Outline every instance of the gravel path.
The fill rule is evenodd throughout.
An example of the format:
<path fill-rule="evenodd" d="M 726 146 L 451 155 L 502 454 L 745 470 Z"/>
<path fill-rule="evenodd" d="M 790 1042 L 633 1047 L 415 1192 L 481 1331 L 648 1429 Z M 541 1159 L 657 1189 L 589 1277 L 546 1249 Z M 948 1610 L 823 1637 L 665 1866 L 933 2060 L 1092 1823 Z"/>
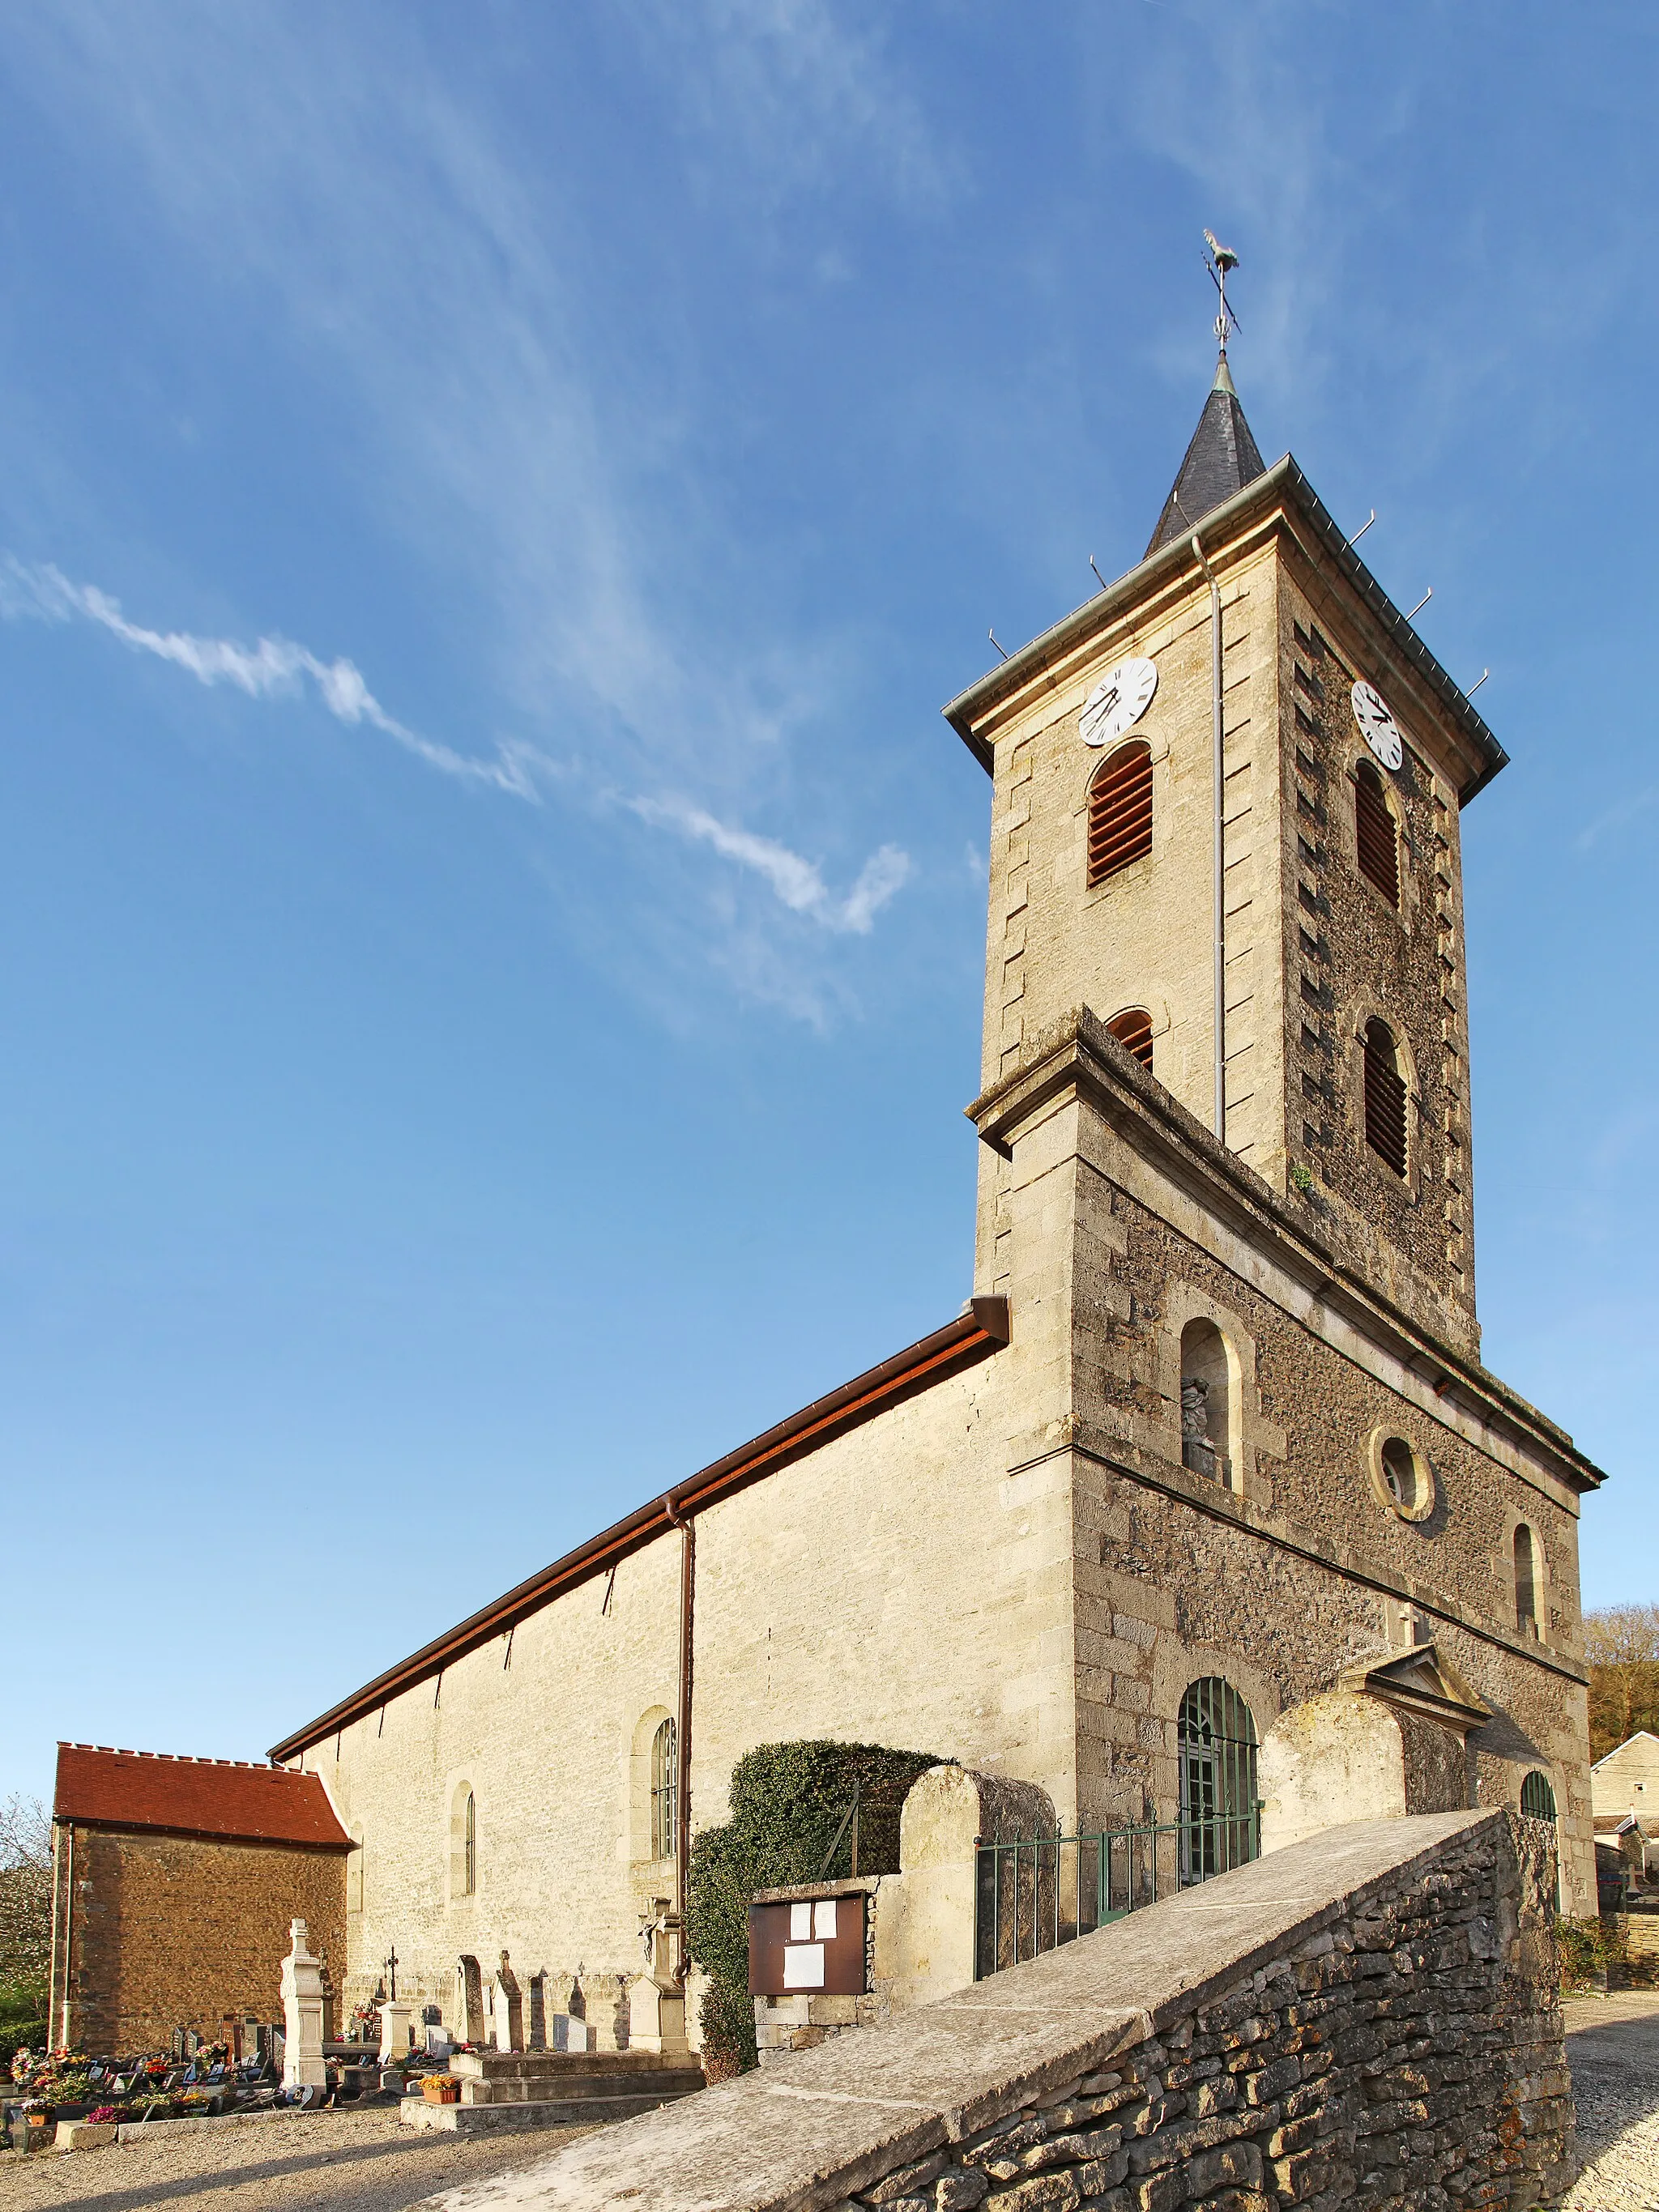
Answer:
<path fill-rule="evenodd" d="M 1659 1996 L 1650 1990 L 1571 2001 L 1566 2007 L 1567 2047 L 1577 2106 L 1579 2151 L 1587 2164 L 1580 2180 L 1563 2202 L 1564 2212 L 1659 2212 Z"/>
<path fill-rule="evenodd" d="M 580 2128 L 471 2137 L 415 2131 L 402 2126 L 395 2109 L 380 2108 L 359 2113 L 330 2112 L 180 2136 L 171 2142 L 113 2146 L 74 2154 L 0 2152 L 0 2206 L 15 2212 L 133 2212 L 133 2208 L 172 2203 L 182 2212 L 397 2212 L 435 2192 L 532 2165 L 590 2130 Z"/>
<path fill-rule="evenodd" d="M 395 2112 L 383 2108 L 358 2113 L 325 2113 L 75 2154 L 0 2153 L 0 2209 L 14 2212 L 124 2212 L 173 2201 L 184 2212 L 398 2212 L 440 2191 L 535 2166 L 589 2130 L 575 2129 L 470 2137 L 414 2132 L 402 2127 Z M 1587 2166 L 1561 2212 L 1659 2212 L 1659 1994 L 1644 1991 L 1573 2002 L 1567 2006 L 1568 2051 L 1578 2106 L 1579 2147 Z"/>

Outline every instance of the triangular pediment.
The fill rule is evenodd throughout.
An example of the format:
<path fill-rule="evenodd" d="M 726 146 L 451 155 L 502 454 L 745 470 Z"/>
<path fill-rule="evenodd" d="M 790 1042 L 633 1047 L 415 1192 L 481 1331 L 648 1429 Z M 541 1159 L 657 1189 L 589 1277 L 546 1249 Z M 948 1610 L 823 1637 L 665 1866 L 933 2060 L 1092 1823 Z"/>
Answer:
<path fill-rule="evenodd" d="M 1373 1696 L 1464 1733 L 1483 1726 L 1492 1717 L 1492 1711 L 1432 1641 L 1402 1650 L 1388 1652 L 1352 1662 L 1339 1677 L 1342 1686 Z"/>

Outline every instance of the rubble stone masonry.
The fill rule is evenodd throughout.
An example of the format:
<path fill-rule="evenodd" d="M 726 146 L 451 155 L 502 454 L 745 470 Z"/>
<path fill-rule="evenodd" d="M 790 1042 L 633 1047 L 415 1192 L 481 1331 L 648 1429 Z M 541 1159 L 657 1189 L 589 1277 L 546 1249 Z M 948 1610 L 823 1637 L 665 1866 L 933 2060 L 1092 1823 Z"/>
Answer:
<path fill-rule="evenodd" d="M 280 2021 L 280 1972 L 294 1917 L 307 1920 L 312 1948 L 323 1959 L 337 1990 L 346 1970 L 345 1871 L 339 1851 L 149 1832 L 121 1832 L 65 1823 L 56 1832 L 56 1921 L 58 1940 L 68 1946 L 67 2017 L 52 2021 L 53 2036 L 95 2053 L 130 2054 L 164 2045 L 175 2029 L 191 2027 L 216 2039 L 227 2015 Z"/>
<path fill-rule="evenodd" d="M 1573 2118 L 1550 1920 L 1548 1831 L 1508 1814 L 1462 1814 L 1340 1828 L 1174 1898 L 885 2027 L 867 2029 L 598 2136 L 475 2195 L 475 2210 L 682 2212 L 715 2203 L 732 2212 L 1271 2212 L 1291 2205 L 1313 2212 L 1449 2212 L 1553 2203 L 1574 2179 Z"/>
<path fill-rule="evenodd" d="M 1524 1933 L 1489 1851 L 1474 1842 L 1451 1852 L 1413 1891 L 1370 1902 L 1345 1923 L 1320 1929 L 1225 1993 L 1096 2069 L 866 2189 L 854 2202 L 888 2212 L 1068 2212 L 1085 2205 L 1097 2212 L 1269 2212 L 1276 2205 L 1351 2206 L 1354 2212 L 1448 2212 L 1451 2206 L 1524 2206 L 1551 2200 L 1571 2179 L 1572 2106 L 1536 1861 L 1516 1868 L 1534 1901 Z"/>

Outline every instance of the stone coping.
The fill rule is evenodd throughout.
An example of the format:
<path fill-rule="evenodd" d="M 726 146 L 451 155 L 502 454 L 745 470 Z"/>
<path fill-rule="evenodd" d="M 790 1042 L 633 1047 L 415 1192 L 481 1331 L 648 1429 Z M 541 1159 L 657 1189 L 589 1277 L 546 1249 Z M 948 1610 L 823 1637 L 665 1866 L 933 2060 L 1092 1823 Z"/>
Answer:
<path fill-rule="evenodd" d="M 884 1882 L 891 1882 L 901 1878 L 897 1870 L 887 1874 L 855 1876 L 799 1884 L 755 1891 L 751 1901 L 757 1904 L 814 1900 L 853 1894 L 875 1895 Z"/>
<path fill-rule="evenodd" d="M 1353 1824 L 1328 1831 L 1135 1912 L 1105 1928 L 956 1994 L 709 2089 L 680 2106 L 624 2122 L 520 2172 L 431 2201 L 452 2212 L 825 2212 L 884 2175 L 1073 2082 L 1184 2015 L 1298 1942 L 1364 1907 L 1367 1896 L 1428 1865 L 1448 1843 L 1506 1819 L 1502 1810 L 1483 1809 Z"/>

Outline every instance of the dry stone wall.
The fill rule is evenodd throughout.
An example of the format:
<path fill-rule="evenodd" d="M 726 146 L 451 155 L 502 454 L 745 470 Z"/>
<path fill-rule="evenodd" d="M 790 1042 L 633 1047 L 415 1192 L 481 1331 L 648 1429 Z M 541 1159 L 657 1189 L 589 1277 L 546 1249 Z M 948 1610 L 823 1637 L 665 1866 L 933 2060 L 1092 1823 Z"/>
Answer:
<path fill-rule="evenodd" d="M 1409 1893 L 1374 1902 L 1346 1923 L 1314 1933 L 1237 1988 L 1114 2060 L 862 2191 L 854 2203 L 896 2212 L 1068 2212 L 1085 2205 L 1097 2212 L 1267 2212 L 1276 2205 L 1442 2212 L 1451 2206 L 1526 2205 L 1547 2201 L 1570 2180 L 1572 2104 L 1542 1934 L 1521 1941 L 1517 1960 L 1504 1958 L 1504 1899 L 1493 1893 L 1492 1856 L 1477 1837 L 1453 1851 Z M 1537 1866 L 1523 1869 L 1536 1894 Z"/>
<path fill-rule="evenodd" d="M 1275 2212 L 1281 2206 L 1366 2212 L 1517 2211 L 1554 2200 L 1573 2178 L 1573 2120 L 1547 1897 L 1553 1871 L 1547 1833 L 1507 1813 L 1463 1813 L 1367 1823 L 1326 1832 L 944 1999 L 583 2141 L 544 2163 L 447 2200 L 484 2212 Z"/>

